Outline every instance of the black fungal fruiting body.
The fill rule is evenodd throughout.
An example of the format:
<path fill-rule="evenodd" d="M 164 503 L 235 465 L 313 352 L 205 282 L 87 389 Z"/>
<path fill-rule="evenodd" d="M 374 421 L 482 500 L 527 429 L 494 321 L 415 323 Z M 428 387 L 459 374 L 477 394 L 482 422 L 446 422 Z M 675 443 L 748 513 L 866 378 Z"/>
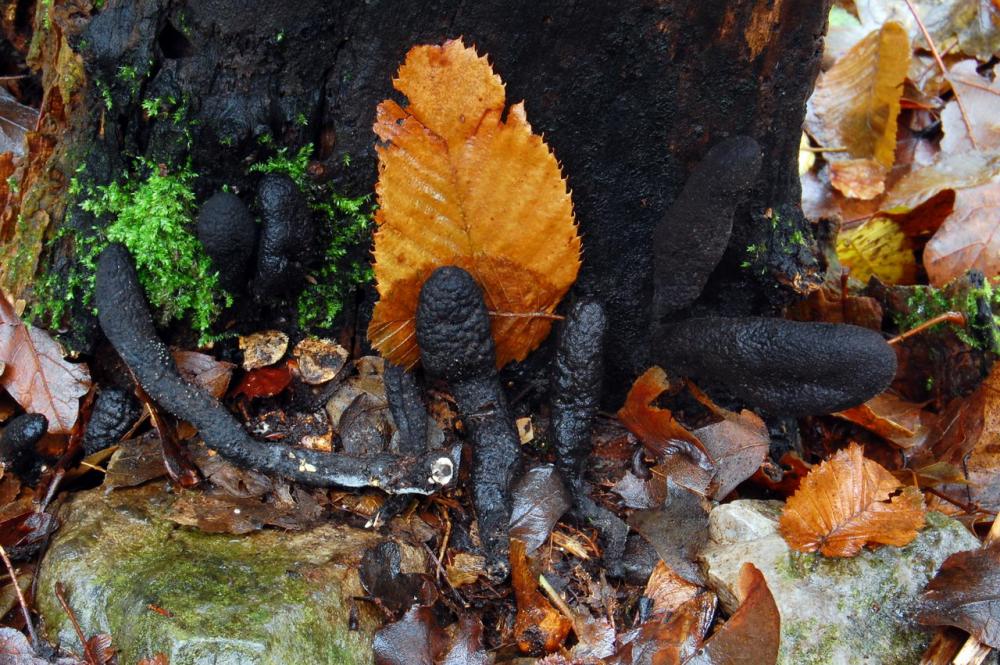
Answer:
<path fill-rule="evenodd" d="M 261 219 L 261 232 L 253 294 L 259 299 L 285 295 L 302 283 L 304 272 L 301 259 L 308 250 L 313 237 L 312 221 L 306 200 L 293 180 L 285 174 L 266 174 L 260 180 L 257 191 L 257 209 Z"/>
<path fill-rule="evenodd" d="M 457 451 L 430 451 L 416 458 L 383 453 L 364 458 L 315 451 L 255 440 L 248 435 L 241 425 L 216 399 L 182 378 L 167 347 L 156 334 L 147 304 L 138 283 L 134 265 L 125 247 L 115 242 L 103 250 L 98 261 L 95 296 L 100 324 L 106 336 L 148 395 L 170 413 L 193 424 L 199 431 L 206 445 L 240 466 L 278 475 L 307 485 L 352 487 L 373 486 L 395 493 L 429 493 L 452 481 L 457 465 Z"/>
<path fill-rule="evenodd" d="M 220 285 L 231 293 L 239 293 L 244 290 L 256 241 L 257 227 L 246 205 L 234 194 L 227 192 L 218 192 L 209 198 L 201 207 L 197 220 L 197 234 L 219 275 Z"/>
<path fill-rule="evenodd" d="M 653 242 L 656 292 L 654 304 L 654 320 L 659 321 L 662 316 L 690 305 L 702 292 L 711 274 L 722 258 L 732 233 L 734 212 L 741 199 L 754 184 L 761 165 L 761 152 L 756 140 L 746 136 L 738 136 L 726 140 L 712 147 L 691 173 L 681 192 L 655 230 Z"/>
<path fill-rule="evenodd" d="M 418 454 L 426 449 L 427 435 L 427 411 L 414 375 L 406 370 L 387 361 L 383 374 L 386 396 L 393 419 L 399 434 L 399 452 L 406 454 Z"/>
<path fill-rule="evenodd" d="M 878 332 L 852 325 L 790 321 L 781 319 L 706 317 L 686 320 L 663 328 L 657 340 L 657 359 L 665 367 L 684 375 L 725 385 L 737 399 L 775 415 L 806 415 L 835 412 L 861 403 L 883 391 L 893 379 L 896 369 L 896 354 Z"/>
<path fill-rule="evenodd" d="M 509 570 L 509 527 L 511 504 L 510 490 L 513 479 L 520 469 L 521 453 L 513 418 L 499 383 L 489 317 L 480 288 L 468 273 L 458 267 L 443 267 L 435 270 L 422 286 L 416 314 L 416 333 L 423 367 L 429 375 L 447 381 L 473 446 L 473 497 L 480 534 L 487 557 L 487 571 L 495 580 L 505 577 Z"/>
<path fill-rule="evenodd" d="M 603 307 L 595 301 L 579 301 L 570 307 L 560 329 L 551 382 L 551 432 L 556 452 L 556 465 L 572 492 L 577 516 L 600 530 L 605 563 L 613 574 L 620 568 L 620 560 L 625 548 L 628 526 L 614 514 L 598 505 L 590 498 L 588 485 L 584 476 L 584 466 L 591 449 L 591 427 L 599 406 L 603 373 L 603 344 L 607 321 Z"/>
<path fill-rule="evenodd" d="M 10 420 L 0 434 L 0 460 L 6 469 L 11 470 L 23 479 L 30 480 L 37 475 L 37 463 L 40 461 L 34 446 L 47 432 L 48 422 L 46 416 L 39 414 L 23 414 Z"/>
<path fill-rule="evenodd" d="M 140 417 L 141 411 L 139 404 L 128 392 L 117 388 L 104 389 L 96 398 L 84 433 L 83 446 L 85 453 L 89 455 L 115 444 L 128 432 Z"/>

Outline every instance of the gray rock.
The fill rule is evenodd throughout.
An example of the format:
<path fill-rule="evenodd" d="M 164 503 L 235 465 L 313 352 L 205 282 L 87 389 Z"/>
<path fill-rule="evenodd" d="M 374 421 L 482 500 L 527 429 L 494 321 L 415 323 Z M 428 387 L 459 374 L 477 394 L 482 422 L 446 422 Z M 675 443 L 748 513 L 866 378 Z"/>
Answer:
<path fill-rule="evenodd" d="M 901 548 L 887 546 L 865 551 L 853 558 L 830 558 L 791 551 L 777 530 L 782 502 L 742 500 L 717 506 L 710 515 L 710 540 L 699 557 L 706 571 L 709 585 L 716 591 L 724 608 L 731 613 L 738 605 L 735 591 L 742 563 L 750 561 L 763 573 L 781 614 L 781 648 L 778 665 L 906 665 L 918 663 L 931 635 L 911 621 L 916 597 L 949 554 L 979 547 L 980 543 L 962 524 L 935 511 L 928 514 L 926 527 L 911 544 Z"/>
<path fill-rule="evenodd" d="M 266 530 L 243 536 L 202 533 L 170 522 L 164 517 L 175 497 L 159 483 L 135 489 L 81 492 L 73 495 L 59 512 L 64 524 L 54 538 L 38 572 L 37 604 L 47 638 L 81 653 L 81 644 L 55 596 L 55 583 L 61 582 L 85 634 L 110 633 L 122 665 L 129 665 L 162 651 L 173 665 L 229 665 L 340 664 L 371 663 L 371 638 L 381 619 L 367 603 L 356 602 L 357 630 L 348 627 L 353 596 L 364 595 L 356 572 L 364 550 L 381 539 L 377 534 L 341 525 L 325 525 L 303 533 Z M 404 572 L 423 572 L 426 566 L 421 552 L 401 544 Z"/>

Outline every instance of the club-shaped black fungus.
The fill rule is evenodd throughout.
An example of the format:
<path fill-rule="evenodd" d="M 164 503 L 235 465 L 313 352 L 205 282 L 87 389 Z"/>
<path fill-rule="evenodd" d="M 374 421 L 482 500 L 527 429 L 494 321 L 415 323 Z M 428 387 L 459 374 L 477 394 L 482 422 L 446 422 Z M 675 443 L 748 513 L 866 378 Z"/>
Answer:
<path fill-rule="evenodd" d="M 197 221 L 197 234 L 219 275 L 220 286 L 231 293 L 239 293 L 244 291 L 255 246 L 257 229 L 253 219 L 246 205 L 234 194 L 227 192 L 218 192 L 209 198 L 201 207 Z"/>
<path fill-rule="evenodd" d="M 241 425 L 217 400 L 181 377 L 167 347 L 157 335 L 129 253 L 123 245 L 115 243 L 103 250 L 98 261 L 95 296 L 100 324 L 106 336 L 148 395 L 170 413 L 194 424 L 208 446 L 239 466 L 277 475 L 308 485 L 352 487 L 375 486 L 391 493 L 430 493 L 451 481 L 457 469 L 458 450 L 434 450 L 417 457 L 382 453 L 364 458 L 304 449 L 255 440 L 248 435 Z"/>
<path fill-rule="evenodd" d="M 30 480 L 37 476 L 36 468 L 40 459 L 34 446 L 47 432 L 48 422 L 46 416 L 39 414 L 23 414 L 10 420 L 0 434 L 0 460 L 6 469 L 11 470 L 23 479 Z"/>
<path fill-rule="evenodd" d="M 606 567 L 613 573 L 619 570 L 628 532 L 628 526 L 614 514 L 595 503 L 590 497 L 590 488 L 584 477 L 584 466 L 591 449 L 591 427 L 599 406 L 603 373 L 603 342 L 607 323 L 604 309 L 598 302 L 583 300 L 575 303 L 570 307 L 560 328 L 551 384 L 551 431 L 556 452 L 556 464 L 572 493 L 576 516 L 599 529 Z"/>
<path fill-rule="evenodd" d="M 660 364 L 672 372 L 726 387 L 737 399 L 774 415 L 798 416 L 831 413 L 860 404 L 886 389 L 894 377 L 896 369 L 896 354 L 878 332 L 852 325 L 790 321 L 782 319 L 705 317 L 685 320 L 662 328 L 654 354 Z"/>
<path fill-rule="evenodd" d="M 141 416 L 141 409 L 137 401 L 127 391 L 116 388 L 108 388 L 97 394 L 91 414 L 84 433 L 83 447 L 86 454 L 90 455 L 119 442 Z"/>
<path fill-rule="evenodd" d="M 399 451 L 405 454 L 418 454 L 426 449 L 427 437 L 427 411 L 413 373 L 386 361 L 383 375 L 387 400 L 396 428 L 399 432 Z"/>
<path fill-rule="evenodd" d="M 257 209 L 261 219 L 261 232 L 254 285 L 254 295 L 260 300 L 288 294 L 303 283 L 304 274 L 302 259 L 307 252 L 313 237 L 312 221 L 306 200 L 293 180 L 285 174 L 266 174 L 259 182 L 257 192 Z"/>
<path fill-rule="evenodd" d="M 655 230 L 653 243 L 655 272 L 654 320 L 658 321 L 665 315 L 691 305 L 703 290 L 712 272 L 722 258 L 732 232 L 735 208 L 754 183 L 761 165 L 761 149 L 753 138 L 738 135 L 713 146 L 690 174 L 681 192 Z"/>
<path fill-rule="evenodd" d="M 436 269 L 421 288 L 416 317 L 416 333 L 423 367 L 430 376 L 442 379 L 448 383 L 462 420 L 473 446 L 473 497 L 480 533 L 487 559 L 487 572 L 493 579 L 502 579 L 509 571 L 509 527 L 511 504 L 510 488 L 521 462 L 520 446 L 513 419 L 498 379 L 489 317 L 480 288 L 467 272 L 457 267 L 444 267 Z"/>

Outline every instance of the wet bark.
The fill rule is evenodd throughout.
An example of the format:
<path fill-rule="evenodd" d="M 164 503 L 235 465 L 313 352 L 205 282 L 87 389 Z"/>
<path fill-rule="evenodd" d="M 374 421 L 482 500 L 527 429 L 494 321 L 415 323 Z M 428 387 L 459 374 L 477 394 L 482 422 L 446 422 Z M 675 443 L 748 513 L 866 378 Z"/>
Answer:
<path fill-rule="evenodd" d="M 753 137 L 763 149 L 763 166 L 746 201 L 739 206 L 726 255 L 688 314 L 768 314 L 815 283 L 818 269 L 811 227 L 800 212 L 796 160 L 804 106 L 818 70 L 829 0 L 743 0 L 736 2 L 637 0 L 614 4 L 601 0 L 369 0 L 303 0 L 279 3 L 244 0 L 108 0 L 99 11 L 87 0 L 53 0 L 51 10 L 38 2 L 29 62 L 41 69 L 46 91 L 41 131 L 34 140 L 52 143 L 36 178 L 13 197 L 17 213 L 0 217 L 0 286 L 29 298 L 32 279 L 40 270 L 62 270 L 72 258 L 72 244 L 62 242 L 43 252 L 43 242 L 66 223 L 82 228 L 98 222 L 79 210 L 66 222 L 67 184 L 74 173 L 98 184 L 118 178 L 130 153 L 166 163 L 191 157 L 202 201 L 225 184 L 249 201 L 258 178 L 246 166 L 274 153 L 265 136 L 282 146 L 316 145 L 315 171 L 351 196 L 371 191 L 376 175 L 372 124 L 377 101 L 392 95 L 391 79 L 410 46 L 461 36 L 487 54 L 506 84 L 509 103 L 524 99 L 530 121 L 554 149 L 571 187 L 585 247 L 583 268 L 575 292 L 605 302 L 608 316 L 606 393 L 612 405 L 649 362 L 652 294 L 652 233 L 692 169 L 713 144 L 739 134 Z M 150 117 L 141 110 L 141 100 L 172 97 L 184 103 L 191 141 L 166 117 Z M 23 20 L 30 1 L 8 0 L 4 14 Z M 85 347 L 91 326 L 74 343 Z M 136 77 L 122 77 L 122 66 L 135 70 Z"/>

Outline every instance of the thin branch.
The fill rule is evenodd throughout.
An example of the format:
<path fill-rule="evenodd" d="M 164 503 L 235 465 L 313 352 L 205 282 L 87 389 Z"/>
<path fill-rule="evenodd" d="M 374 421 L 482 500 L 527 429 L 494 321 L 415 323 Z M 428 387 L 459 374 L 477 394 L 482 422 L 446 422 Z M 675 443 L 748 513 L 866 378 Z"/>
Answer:
<path fill-rule="evenodd" d="M 12 564 L 4 547 L 0 544 L 0 554 L 6 567 L 13 584 L 21 610 L 25 620 L 26 628 L 33 646 L 38 646 L 38 641 L 33 626 L 32 621 L 26 600 L 20 587 Z"/>
<path fill-rule="evenodd" d="M 99 661 L 91 651 L 89 644 L 75 615 L 68 603 L 65 597 L 65 589 L 61 582 L 57 581 L 55 585 L 55 594 L 57 599 L 69 618 L 74 629 L 83 647 L 84 657 L 88 665 L 99 665 Z"/>
<path fill-rule="evenodd" d="M 508 318 L 535 318 L 555 320 L 564 320 L 565 316 L 542 312 L 506 312 L 488 311 L 488 314 L 493 317 Z"/>
<path fill-rule="evenodd" d="M 949 323 L 961 326 L 965 326 L 967 322 L 965 315 L 959 312 L 950 311 L 934 317 L 912 328 L 889 340 L 887 344 L 894 345 L 908 338 L 918 334 L 929 328 L 941 323 Z"/>
<path fill-rule="evenodd" d="M 928 31 L 911 0 L 904 0 L 918 25 L 924 37 L 928 44 L 932 54 L 945 79 L 952 83 L 952 89 L 971 142 L 974 149 L 979 150 L 979 147 L 975 139 L 972 126 L 967 111 L 957 88 L 954 84 L 932 39 Z"/>

